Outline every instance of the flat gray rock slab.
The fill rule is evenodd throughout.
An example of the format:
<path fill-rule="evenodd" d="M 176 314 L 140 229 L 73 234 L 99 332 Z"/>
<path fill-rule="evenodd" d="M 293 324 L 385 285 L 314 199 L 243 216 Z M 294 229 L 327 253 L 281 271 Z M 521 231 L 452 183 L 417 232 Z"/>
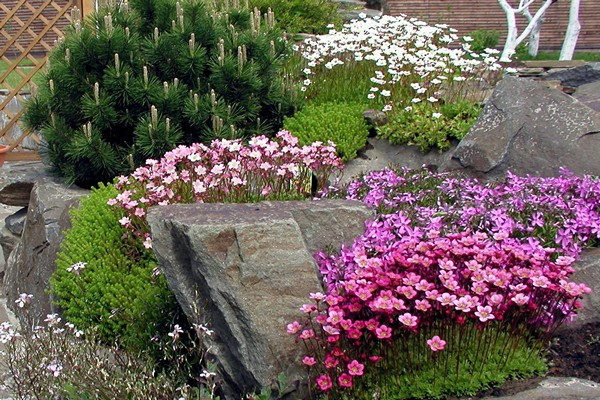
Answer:
<path fill-rule="evenodd" d="M 576 98 L 583 103 L 594 110 L 600 112 L 600 80 L 595 82 L 586 84 L 579 86 L 573 95 L 574 98 Z"/>
<path fill-rule="evenodd" d="M 549 400 L 553 399 L 560 400 L 600 400 L 600 384 L 595 382 L 576 378 L 560 377 L 549 377 L 542 381 L 537 388 L 524 391 L 510 396 L 494 397 L 486 397 L 483 399 L 494 400 Z"/>
<path fill-rule="evenodd" d="M 343 183 L 347 183 L 362 173 L 380 170 L 392 164 L 409 168 L 414 169 L 420 168 L 424 165 L 436 167 L 447 161 L 451 157 L 453 148 L 443 153 L 433 150 L 426 153 L 422 153 L 417 146 L 399 145 L 392 145 L 385 139 L 370 138 L 366 148 L 362 150 L 360 156 L 350 161 L 345 167 L 341 181 Z"/>

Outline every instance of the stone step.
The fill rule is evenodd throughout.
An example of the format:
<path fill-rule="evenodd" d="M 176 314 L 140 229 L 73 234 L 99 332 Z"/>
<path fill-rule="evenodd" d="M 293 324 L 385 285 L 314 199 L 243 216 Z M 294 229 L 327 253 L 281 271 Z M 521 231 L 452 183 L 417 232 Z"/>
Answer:
<path fill-rule="evenodd" d="M 582 60 L 531 60 L 527 61 L 523 61 L 523 66 L 530 68 L 552 69 L 555 68 L 570 68 L 583 66 L 587 63 Z"/>

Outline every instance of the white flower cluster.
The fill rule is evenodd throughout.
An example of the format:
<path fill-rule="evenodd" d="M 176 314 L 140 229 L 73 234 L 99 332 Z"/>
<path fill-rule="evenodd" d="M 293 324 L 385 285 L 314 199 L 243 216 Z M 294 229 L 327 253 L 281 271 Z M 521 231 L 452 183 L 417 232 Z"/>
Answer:
<path fill-rule="evenodd" d="M 470 51 L 470 37 L 459 38 L 454 29 L 442 24 L 432 26 L 415 18 L 410 18 L 403 15 L 397 17 L 385 16 L 371 18 L 364 16 L 344 25 L 341 31 L 332 30 L 329 34 L 306 39 L 298 49 L 307 62 L 308 68 L 304 69 L 304 74 L 313 76 L 313 80 L 307 80 L 308 84 L 314 83 L 314 69 L 323 66 L 328 69 L 341 65 L 367 60 L 373 62 L 379 69 L 371 80 L 376 86 L 366 96 L 373 99 L 378 95 L 387 98 L 400 86 L 413 83 L 417 98 L 431 102 L 437 101 L 435 97 L 436 88 L 443 82 L 460 82 L 479 75 L 484 71 L 493 71 L 501 69 L 501 65 L 497 63 L 497 55 L 492 49 L 480 54 Z M 421 100 L 413 100 L 414 104 Z"/>

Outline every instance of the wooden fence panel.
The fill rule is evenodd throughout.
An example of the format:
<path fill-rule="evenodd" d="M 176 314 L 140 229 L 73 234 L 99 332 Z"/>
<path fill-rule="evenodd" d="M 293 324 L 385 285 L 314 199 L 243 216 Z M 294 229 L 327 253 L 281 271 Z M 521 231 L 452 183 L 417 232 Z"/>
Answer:
<path fill-rule="evenodd" d="M 0 6 L 0 142 L 16 150 L 7 155 L 6 160 L 27 160 L 40 158 L 37 151 L 33 150 L 40 141 L 36 134 L 27 132 L 18 120 L 23 114 L 23 105 L 29 96 L 34 85 L 32 81 L 37 73 L 41 71 L 47 60 L 47 54 L 53 48 L 55 41 L 63 35 L 64 30 L 72 21 L 72 13 L 82 6 L 81 0 L 1 0 Z"/>

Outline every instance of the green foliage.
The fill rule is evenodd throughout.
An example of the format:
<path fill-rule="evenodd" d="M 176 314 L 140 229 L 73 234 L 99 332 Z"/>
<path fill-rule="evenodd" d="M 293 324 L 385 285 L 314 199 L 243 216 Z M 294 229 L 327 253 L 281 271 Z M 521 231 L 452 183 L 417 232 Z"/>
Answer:
<path fill-rule="evenodd" d="M 389 124 L 378 128 L 378 136 L 388 139 L 393 144 L 401 144 L 418 145 L 423 153 L 435 147 L 440 151 L 447 150 L 451 144 L 451 140 L 461 140 L 469 130 L 475 121 L 481 109 L 480 105 L 464 101 L 453 103 L 443 104 L 439 109 L 425 103 L 421 103 L 396 112 L 391 116 Z"/>
<path fill-rule="evenodd" d="M 517 47 L 517 54 L 512 58 L 524 61 L 529 60 L 559 60 L 560 51 L 541 51 L 534 57 L 529 55 L 525 46 L 525 51 L 518 52 L 521 48 Z M 576 51 L 573 56 L 573 60 L 581 60 L 589 62 L 596 62 L 600 61 L 600 52 L 590 51 L 591 52 Z"/>
<path fill-rule="evenodd" d="M 355 380 L 355 386 L 347 393 L 332 398 L 360 400 L 372 399 L 377 392 L 377 399 L 386 400 L 419 399 L 440 399 L 458 396 L 474 396 L 480 392 L 500 385 L 508 380 L 522 379 L 542 375 L 547 371 L 548 365 L 540 354 L 540 349 L 532 348 L 521 338 L 511 338 L 508 333 L 497 329 L 482 329 L 474 324 L 468 323 L 453 331 L 454 336 L 449 336 L 449 345 L 442 351 L 432 353 L 425 343 L 426 335 L 407 334 L 406 343 L 395 343 L 383 352 L 390 355 L 377 362 L 365 376 Z"/>
<path fill-rule="evenodd" d="M 158 158 L 177 145 L 222 138 L 240 138 L 258 133 L 271 135 L 282 125 L 283 117 L 295 112 L 299 89 L 285 73 L 284 66 L 291 53 L 291 47 L 274 24 L 273 14 L 261 15 L 243 7 L 235 8 L 227 2 L 221 9 L 201 0 L 182 0 L 178 6 L 174 0 L 135 0 L 100 12 L 88 19 L 74 24 L 50 56 L 50 65 L 37 95 L 28 103 L 24 118 L 27 128 L 40 131 L 44 141 L 42 155 L 54 171 L 81 186 L 90 187 L 99 182 L 109 182 L 117 175 L 126 174 L 149 158 Z"/>
<path fill-rule="evenodd" d="M 338 5 L 330 0 L 249 0 L 251 8 L 258 7 L 262 13 L 266 13 L 269 8 L 274 12 L 277 24 L 283 30 L 289 33 L 304 33 L 323 34 L 328 32 L 327 26 L 331 24 L 337 25 L 341 25 L 341 18 L 338 11 Z"/>
<path fill-rule="evenodd" d="M 325 103 L 317 105 L 310 104 L 293 116 L 284 120 L 284 128 L 298 138 L 301 145 L 309 145 L 317 140 L 326 143 L 330 140 L 337 144 L 337 153 L 344 161 L 348 161 L 356 157 L 357 151 L 364 147 L 369 133 L 368 127 L 362 114 L 368 107 L 363 104 L 352 103 Z"/>
<path fill-rule="evenodd" d="M 471 51 L 478 53 L 483 52 L 486 48 L 495 49 L 498 44 L 500 36 L 500 32 L 495 30 L 479 29 L 474 31 L 473 31 L 468 34 L 473 40 L 471 43 Z"/>
<path fill-rule="evenodd" d="M 83 200 L 80 208 L 72 210 L 72 228 L 68 230 L 62 243 L 56 264 L 56 271 L 51 278 L 51 289 L 66 319 L 82 330 L 95 329 L 102 340 L 109 343 L 116 341 L 128 348 L 138 351 L 149 349 L 150 339 L 160 332 L 165 332 L 173 321 L 178 306 L 162 275 L 156 275 L 157 262 L 152 252 L 143 248 L 139 241 L 127 241 L 126 230 L 120 225 L 118 212 L 106 202 L 118 194 L 113 185 L 101 185 Z M 72 269 L 76 263 L 87 263 L 83 269 Z"/>

